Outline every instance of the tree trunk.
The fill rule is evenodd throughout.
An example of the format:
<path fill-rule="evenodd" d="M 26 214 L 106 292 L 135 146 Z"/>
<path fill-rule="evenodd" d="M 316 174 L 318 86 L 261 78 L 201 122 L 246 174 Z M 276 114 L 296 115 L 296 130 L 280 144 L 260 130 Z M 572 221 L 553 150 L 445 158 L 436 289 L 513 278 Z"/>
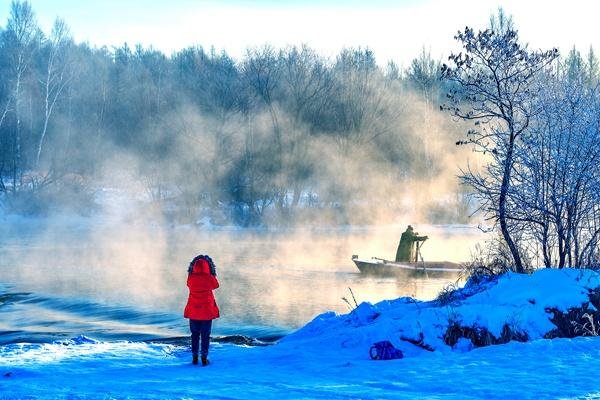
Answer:
<path fill-rule="evenodd" d="M 564 229 L 559 217 L 556 222 L 556 226 L 558 241 L 558 247 L 559 259 L 558 268 L 560 269 L 564 268 L 566 260 L 565 244 Z"/>
<path fill-rule="evenodd" d="M 552 264 L 550 251 L 549 240 L 549 225 L 546 217 L 544 219 L 542 231 L 542 240 L 541 240 L 544 265 L 547 268 L 551 268 Z"/>
<path fill-rule="evenodd" d="M 511 236 L 508 228 L 506 212 L 506 207 L 508 191 L 513 158 L 514 136 L 511 134 L 509 145 L 505 162 L 503 176 L 499 198 L 499 212 L 498 216 L 503 237 L 507 244 L 512 255 L 515 265 L 515 271 L 518 273 L 523 273 L 525 272 L 519 252 L 517 247 Z"/>
<path fill-rule="evenodd" d="M 16 122 L 14 139 L 13 170 L 13 194 L 16 194 L 17 186 L 17 179 L 18 171 L 20 167 L 21 155 L 21 151 L 20 112 L 20 73 L 18 73 L 16 78 L 15 91 L 15 114 Z"/>

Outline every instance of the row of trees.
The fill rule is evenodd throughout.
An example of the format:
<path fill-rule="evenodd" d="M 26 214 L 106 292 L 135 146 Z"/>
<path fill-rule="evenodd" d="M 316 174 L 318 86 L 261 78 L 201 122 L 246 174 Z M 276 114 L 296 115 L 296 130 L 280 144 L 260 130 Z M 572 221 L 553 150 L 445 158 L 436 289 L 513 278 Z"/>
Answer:
<path fill-rule="evenodd" d="M 250 224 L 264 223 L 267 210 L 288 221 L 302 208 L 335 210 L 345 217 L 355 216 L 357 204 L 372 210 L 380 202 L 401 204 L 407 195 L 414 202 L 417 190 L 406 186 L 417 179 L 432 182 L 443 170 L 453 129 L 446 129 L 435 106 L 443 102 L 442 93 L 448 93 L 443 108 L 457 119 L 475 123 L 460 144 L 469 144 L 488 161 L 484 169 L 465 170 L 461 179 L 474 192 L 481 210 L 499 231 L 517 272 L 534 265 L 565 266 L 597 264 L 600 229 L 600 178 L 597 167 L 600 154 L 600 125 L 599 62 L 592 50 L 583 58 L 575 49 L 561 60 L 556 50 L 532 51 L 520 43 L 512 21 L 501 12 L 483 32 L 467 28 L 456 36 L 465 51 L 451 56 L 443 68 L 424 51 L 405 71 L 390 62 L 386 68 L 379 67 L 369 49 L 345 49 L 333 60 L 325 59 L 307 46 L 278 49 L 266 46 L 249 50 L 242 60 L 234 60 L 225 53 L 191 46 L 168 57 L 155 49 L 124 46 L 110 50 L 73 42 L 66 24 L 59 19 L 48 36 L 40 31 L 29 2 L 14 0 L 6 26 L 0 33 L 0 192 L 12 205 L 25 196 L 30 204 L 41 198 L 50 205 L 47 195 L 76 191 L 119 169 L 131 168 L 158 202 L 172 202 L 192 220 L 204 213 L 224 209 L 238 222 Z M 119 164 L 115 161 L 134 158 L 135 163 Z"/>
<path fill-rule="evenodd" d="M 450 64 L 443 67 L 443 76 L 455 85 L 444 108 L 460 119 L 475 122 L 462 144 L 469 144 L 486 155 L 488 162 L 484 171 L 466 170 L 461 179 L 475 190 L 481 209 L 499 230 L 510 255 L 509 261 L 519 273 L 535 265 L 556 266 L 598 266 L 600 262 L 599 242 L 600 226 L 600 119 L 599 63 L 592 49 L 585 60 L 574 48 L 565 59 L 559 59 L 557 50 L 533 51 L 519 43 L 517 32 L 510 20 L 500 13 L 491 28 L 475 33 L 470 27 L 456 36 L 465 52 L 450 57 Z"/>
<path fill-rule="evenodd" d="M 40 31 L 28 1 L 13 1 L 8 21 L 0 36 L 0 190 L 9 194 L 8 198 L 67 189 L 67 183 L 90 181 L 105 173 L 114 154 L 126 153 L 136 159 L 135 168 L 156 200 L 176 200 L 194 219 L 201 210 L 228 206 L 242 223 L 261 223 L 266 210 L 276 209 L 279 216 L 289 217 L 301 203 L 341 210 L 371 190 L 371 181 L 399 182 L 435 176 L 442 167 L 421 136 L 436 130 L 442 140 L 453 140 L 431 124 L 441 91 L 439 64 L 424 51 L 405 71 L 390 62 L 386 68 L 379 67 L 370 49 L 345 49 L 333 60 L 325 59 L 307 46 L 277 49 L 267 46 L 248 50 L 243 60 L 234 60 L 225 53 L 193 46 L 168 56 L 150 47 L 95 48 L 74 42 L 64 21 L 57 20 L 49 36 Z M 416 105 L 423 113 L 415 119 Z"/>

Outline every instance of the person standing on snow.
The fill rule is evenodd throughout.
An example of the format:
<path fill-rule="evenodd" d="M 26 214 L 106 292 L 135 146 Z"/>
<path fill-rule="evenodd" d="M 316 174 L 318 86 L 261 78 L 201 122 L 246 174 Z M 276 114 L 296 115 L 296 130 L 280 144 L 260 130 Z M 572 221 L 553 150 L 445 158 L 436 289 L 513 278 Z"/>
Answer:
<path fill-rule="evenodd" d="M 192 260 L 189 265 L 187 283 L 189 290 L 188 300 L 184 312 L 184 317 L 189 319 L 191 335 L 191 343 L 194 365 L 198 364 L 199 345 L 201 344 L 201 356 L 202 366 L 209 365 L 208 354 L 212 324 L 213 319 L 219 318 L 220 314 L 217 304 L 212 291 L 220 286 L 216 276 L 216 271 L 215 266 L 211 258 L 205 255 L 199 255 Z"/>

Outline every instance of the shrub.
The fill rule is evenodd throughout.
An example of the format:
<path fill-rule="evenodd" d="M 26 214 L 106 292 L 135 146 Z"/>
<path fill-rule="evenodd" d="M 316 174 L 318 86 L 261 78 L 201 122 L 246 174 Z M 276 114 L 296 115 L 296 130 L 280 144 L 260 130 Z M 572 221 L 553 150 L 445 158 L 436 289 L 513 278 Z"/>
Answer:
<path fill-rule="evenodd" d="M 555 308 L 549 308 L 545 311 L 552 314 L 551 321 L 556 327 L 556 328 L 545 334 L 544 338 L 550 339 L 557 338 L 572 338 L 582 336 L 598 336 L 600 325 L 600 313 L 597 309 L 593 310 L 589 309 L 589 303 L 585 302 L 581 307 L 575 307 L 563 312 Z"/>
<path fill-rule="evenodd" d="M 448 345 L 454 347 L 462 337 L 470 340 L 474 347 L 482 347 L 491 345 L 504 344 L 513 340 L 521 342 L 525 342 L 530 339 L 527 334 L 511 327 L 509 324 L 504 324 L 499 338 L 495 337 L 487 328 L 476 325 L 472 326 L 462 326 L 458 321 L 452 321 L 449 325 L 444 335 L 444 342 Z"/>

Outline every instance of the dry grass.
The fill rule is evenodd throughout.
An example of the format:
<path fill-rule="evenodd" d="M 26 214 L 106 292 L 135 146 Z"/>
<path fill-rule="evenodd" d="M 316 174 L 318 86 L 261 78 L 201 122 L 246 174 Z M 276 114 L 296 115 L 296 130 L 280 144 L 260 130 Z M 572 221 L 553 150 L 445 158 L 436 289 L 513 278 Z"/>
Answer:
<path fill-rule="evenodd" d="M 545 310 L 552 314 L 551 321 L 556 327 L 556 328 L 547 333 L 544 337 L 549 339 L 558 338 L 572 338 L 582 336 L 598 336 L 600 325 L 600 312 L 595 306 L 593 311 L 589 309 L 590 303 L 585 303 L 580 307 L 574 307 L 565 312 L 559 310 L 555 308 L 549 308 Z"/>
<path fill-rule="evenodd" d="M 529 340 L 529 338 L 527 334 L 516 329 L 507 324 L 504 325 L 500 337 L 495 337 L 487 328 L 476 325 L 472 326 L 461 326 L 456 320 L 450 323 L 444 336 L 444 342 L 450 346 L 454 346 L 462 338 L 468 339 L 472 342 L 474 347 L 482 347 L 491 345 L 504 344 L 514 340 L 514 341 L 525 342 Z"/>

